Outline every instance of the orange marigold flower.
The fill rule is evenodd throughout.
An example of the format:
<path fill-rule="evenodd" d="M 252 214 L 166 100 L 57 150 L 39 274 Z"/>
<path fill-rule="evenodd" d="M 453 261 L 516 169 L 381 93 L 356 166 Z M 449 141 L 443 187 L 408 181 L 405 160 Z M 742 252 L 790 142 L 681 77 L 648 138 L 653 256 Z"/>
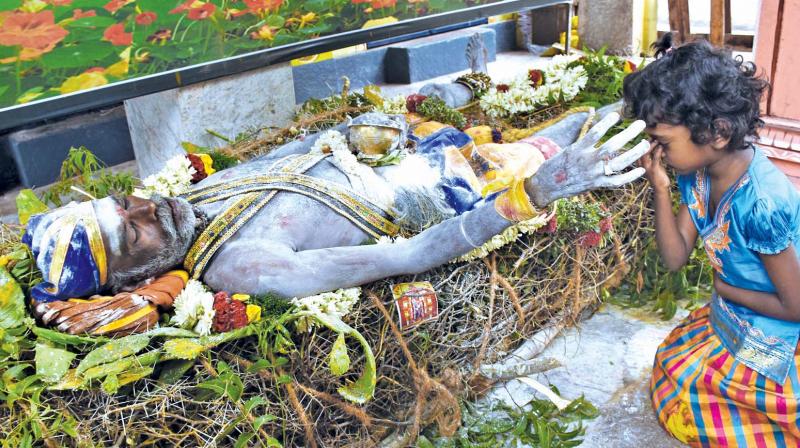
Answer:
<path fill-rule="evenodd" d="M 157 18 L 157 13 L 148 11 L 138 14 L 135 18 L 135 23 L 139 25 L 143 25 L 144 26 L 152 24 Z"/>
<path fill-rule="evenodd" d="M 188 13 L 187 17 L 192 20 L 203 20 L 209 17 L 215 12 L 216 8 L 215 4 L 210 3 L 206 3 L 201 6 L 196 8 L 191 8 Z"/>
<path fill-rule="evenodd" d="M 397 1 L 398 0 L 371 0 L 371 7 L 375 9 L 390 7 L 394 7 L 396 5 Z"/>
<path fill-rule="evenodd" d="M 118 23 L 108 27 L 104 32 L 103 36 L 103 40 L 106 40 L 112 43 L 112 45 L 125 46 L 131 45 L 133 40 L 133 34 L 125 32 L 124 27 L 124 23 Z"/>
<path fill-rule="evenodd" d="M 282 4 L 284 0 L 243 0 L 247 7 L 247 12 L 258 15 L 263 13 L 277 10 Z"/>
<path fill-rule="evenodd" d="M 70 33 L 56 24 L 55 25 L 53 10 L 47 10 L 36 13 L 12 12 L 0 16 L 0 32 L 0 45 L 11 46 L 23 46 L 23 54 L 19 57 L 23 60 L 28 60 L 50 51 Z"/>
<path fill-rule="evenodd" d="M 258 40 L 267 40 L 272 41 L 275 36 L 275 32 L 279 29 L 268 25 L 264 25 L 256 31 L 250 34 L 251 39 Z"/>
<path fill-rule="evenodd" d="M 72 20 L 76 20 L 87 17 L 95 17 L 96 15 L 96 11 L 94 10 L 90 10 L 85 12 L 81 9 L 76 9 L 74 10 L 73 11 L 73 15 Z"/>
<path fill-rule="evenodd" d="M 106 4 L 103 8 L 112 14 L 116 13 L 116 12 L 130 2 L 128 1 L 130 0 L 112 0 Z"/>

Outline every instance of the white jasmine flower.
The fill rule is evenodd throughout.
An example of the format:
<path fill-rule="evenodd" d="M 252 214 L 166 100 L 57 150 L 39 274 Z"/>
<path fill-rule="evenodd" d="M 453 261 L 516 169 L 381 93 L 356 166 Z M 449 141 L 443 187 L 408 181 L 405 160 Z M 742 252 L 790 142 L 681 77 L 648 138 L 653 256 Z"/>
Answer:
<path fill-rule="evenodd" d="M 171 318 L 171 324 L 182 328 L 191 329 L 202 335 L 206 335 L 210 333 L 213 319 L 215 313 L 213 307 L 214 298 L 212 293 L 206 289 L 202 283 L 191 278 L 187 283 L 183 290 L 179 293 L 174 302 L 175 315 Z"/>
<path fill-rule="evenodd" d="M 349 152 L 348 144 L 345 136 L 339 132 L 334 130 L 330 130 L 323 133 L 315 142 L 310 151 L 312 153 L 326 153 L 330 152 L 335 153 L 343 150 Z"/>
<path fill-rule="evenodd" d="M 406 105 L 406 98 L 402 95 L 398 95 L 388 99 L 384 99 L 383 104 L 375 109 L 377 112 L 381 112 L 387 114 L 404 114 L 408 112 Z"/>
<path fill-rule="evenodd" d="M 333 292 L 328 292 L 303 298 L 296 298 L 292 299 L 291 303 L 301 310 L 309 311 L 315 314 L 327 314 L 341 319 L 350 312 L 354 304 L 360 300 L 361 289 L 357 287 L 356 288 L 340 289 Z M 297 324 L 298 330 L 311 329 L 314 325 L 313 319 L 300 319 Z"/>
<path fill-rule="evenodd" d="M 134 194 L 141 197 L 148 198 L 154 193 L 167 197 L 173 197 L 184 193 L 190 189 L 192 177 L 197 172 L 191 165 L 191 163 L 185 155 L 178 155 L 167 161 L 164 168 L 158 173 L 148 176 L 142 181 L 144 188 L 135 192 Z"/>

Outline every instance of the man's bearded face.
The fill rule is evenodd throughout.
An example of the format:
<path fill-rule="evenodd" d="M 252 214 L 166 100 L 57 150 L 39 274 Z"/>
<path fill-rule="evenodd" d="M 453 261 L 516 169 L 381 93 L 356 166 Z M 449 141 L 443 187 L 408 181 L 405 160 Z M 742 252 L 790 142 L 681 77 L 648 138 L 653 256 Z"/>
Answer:
<path fill-rule="evenodd" d="M 115 292 L 126 286 L 162 273 L 181 262 L 193 241 L 195 232 L 202 220 L 195 213 L 192 206 L 183 199 L 154 196 L 149 200 L 131 196 L 125 197 L 110 197 L 92 202 L 99 222 L 108 259 L 109 285 Z"/>

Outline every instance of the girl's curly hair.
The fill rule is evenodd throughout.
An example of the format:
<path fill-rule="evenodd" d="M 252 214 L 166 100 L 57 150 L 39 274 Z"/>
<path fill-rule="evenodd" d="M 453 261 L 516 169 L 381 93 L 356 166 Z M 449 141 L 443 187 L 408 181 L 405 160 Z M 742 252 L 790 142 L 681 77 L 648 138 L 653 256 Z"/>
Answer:
<path fill-rule="evenodd" d="M 762 95 L 769 86 L 768 82 L 756 75 L 756 66 L 752 63 L 743 61 L 741 57 L 732 58 L 728 51 L 715 48 L 705 41 L 698 41 L 672 48 L 672 34 L 668 33 L 652 45 L 657 59 L 641 70 L 626 77 L 623 86 L 626 116 L 644 120 L 648 126 L 655 126 L 658 122 L 685 126 L 690 130 L 692 141 L 699 145 L 709 143 L 718 137 L 729 138 L 728 149 L 745 149 L 756 139 L 758 130 L 765 124 L 760 118 L 759 105 Z"/>

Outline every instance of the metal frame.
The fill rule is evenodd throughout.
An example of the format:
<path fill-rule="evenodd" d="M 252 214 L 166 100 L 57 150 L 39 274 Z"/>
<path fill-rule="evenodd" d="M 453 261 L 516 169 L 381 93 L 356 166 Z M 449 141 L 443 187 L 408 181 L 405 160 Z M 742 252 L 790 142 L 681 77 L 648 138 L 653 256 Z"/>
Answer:
<path fill-rule="evenodd" d="M 314 54 L 400 35 L 408 34 L 455 23 L 515 12 L 541 8 L 559 4 L 572 4 L 573 0 L 508 0 L 402 21 L 396 23 L 368 29 L 345 32 L 278 47 L 266 49 L 227 58 L 179 68 L 146 76 L 134 78 L 87 90 L 0 109 L 0 131 L 7 131 L 18 127 L 35 124 L 42 121 L 117 104 L 127 99 L 184 86 L 267 66 Z"/>

